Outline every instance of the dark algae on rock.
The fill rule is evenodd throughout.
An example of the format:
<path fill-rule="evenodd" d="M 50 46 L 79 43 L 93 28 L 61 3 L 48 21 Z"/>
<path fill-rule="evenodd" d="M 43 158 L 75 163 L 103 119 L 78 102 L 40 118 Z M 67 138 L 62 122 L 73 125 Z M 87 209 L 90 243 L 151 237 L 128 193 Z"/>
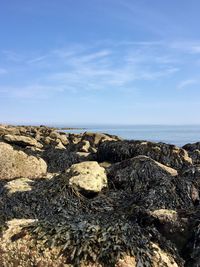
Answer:
<path fill-rule="evenodd" d="M 0 126 L 0 253 L 0 262 L 2 267 L 32 266 L 41 267 L 87 267 L 171 267 L 200 267 L 200 216 L 199 207 L 200 169 L 198 152 L 195 157 L 190 153 L 199 149 L 197 145 L 188 144 L 182 148 L 162 143 L 156 143 L 145 141 L 127 141 L 111 135 L 86 132 L 82 134 L 66 134 L 55 129 L 43 126 L 39 127 L 27 126 Z"/>

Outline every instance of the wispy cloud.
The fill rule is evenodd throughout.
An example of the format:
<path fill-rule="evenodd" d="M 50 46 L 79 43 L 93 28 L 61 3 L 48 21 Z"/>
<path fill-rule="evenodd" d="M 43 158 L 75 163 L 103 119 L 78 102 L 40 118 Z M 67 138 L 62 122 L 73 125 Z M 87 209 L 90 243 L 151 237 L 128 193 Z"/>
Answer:
<path fill-rule="evenodd" d="M 195 79 L 187 79 L 182 81 L 178 84 L 177 88 L 179 89 L 183 89 L 187 87 L 189 87 L 196 84 L 199 84 L 199 80 Z"/>
<path fill-rule="evenodd" d="M 173 49 L 175 49 L 181 52 L 184 52 L 190 54 L 200 54 L 200 39 L 199 41 L 187 40 L 183 40 L 181 41 L 174 41 L 170 42 L 169 47 Z"/>
<path fill-rule="evenodd" d="M 47 58 L 47 55 L 43 55 L 45 56 L 40 56 L 27 61 L 28 65 L 29 64 L 40 62 Z"/>
<path fill-rule="evenodd" d="M 65 71 L 57 72 L 49 76 L 49 80 L 59 83 L 65 84 L 66 88 L 80 88 L 83 90 L 96 90 L 113 88 L 117 89 L 123 87 L 126 89 L 131 87 L 134 88 L 134 81 L 147 80 L 152 80 L 171 75 L 179 70 L 178 68 L 173 66 L 171 63 L 167 65 L 166 58 L 164 64 L 161 64 L 161 59 L 157 64 L 153 56 L 144 55 L 144 52 L 130 54 L 130 50 L 119 51 L 115 49 L 108 49 L 106 50 L 101 50 L 94 53 L 78 54 L 68 58 Z"/>
<path fill-rule="evenodd" d="M 16 81 L 15 85 L 7 83 L 7 89 L 3 88 L 4 92 L 0 91 L 4 96 L 20 98 L 39 98 L 43 99 L 52 97 L 55 94 L 62 94 L 66 91 L 73 93 L 94 92 L 101 90 L 106 90 L 133 91 L 138 87 L 138 83 L 155 81 L 169 79 L 174 76 L 177 72 L 181 71 L 177 59 L 172 51 L 161 42 L 153 41 L 149 42 L 141 41 L 135 42 L 121 41 L 120 45 L 115 45 L 115 43 L 108 40 L 102 43 L 69 45 L 64 48 L 58 48 L 48 51 L 44 54 L 38 54 L 33 51 L 27 55 L 23 53 L 17 56 L 10 52 L 5 54 L 6 58 L 10 57 L 14 60 L 12 64 L 12 68 L 16 69 Z"/>

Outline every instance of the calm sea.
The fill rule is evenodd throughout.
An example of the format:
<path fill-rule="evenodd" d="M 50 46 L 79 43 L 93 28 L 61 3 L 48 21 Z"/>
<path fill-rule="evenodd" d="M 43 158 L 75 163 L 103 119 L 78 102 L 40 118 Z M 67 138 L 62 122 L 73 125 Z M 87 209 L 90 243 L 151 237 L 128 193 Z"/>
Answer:
<path fill-rule="evenodd" d="M 70 130 L 65 132 L 77 133 L 81 133 L 86 131 L 95 132 L 106 133 L 116 135 L 121 137 L 125 139 L 144 140 L 159 142 L 163 142 L 177 145 L 182 146 L 187 143 L 191 143 L 200 141 L 200 125 L 193 125 L 177 126 L 167 125 L 163 126 L 159 125 L 143 125 L 123 126 L 117 125 L 119 126 L 107 126 L 103 125 L 93 126 L 86 126 L 82 125 L 77 127 L 84 128 L 84 130 Z"/>

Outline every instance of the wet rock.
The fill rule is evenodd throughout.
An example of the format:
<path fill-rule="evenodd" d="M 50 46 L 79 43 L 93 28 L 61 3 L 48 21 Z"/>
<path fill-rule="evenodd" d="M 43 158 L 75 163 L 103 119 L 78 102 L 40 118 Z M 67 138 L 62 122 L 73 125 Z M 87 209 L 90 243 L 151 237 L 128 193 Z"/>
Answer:
<path fill-rule="evenodd" d="M 8 134 L 3 136 L 3 140 L 11 144 L 13 144 L 23 147 L 29 146 L 33 146 L 38 148 L 42 148 L 44 146 L 38 142 L 37 141 L 37 140 L 31 137 L 22 136 L 16 135 L 8 135 Z"/>
<path fill-rule="evenodd" d="M 119 162 L 125 159 L 131 158 L 139 155 L 143 155 L 148 156 L 157 161 L 165 165 L 176 169 L 180 169 L 186 166 L 192 165 L 192 161 L 188 154 L 186 150 L 179 148 L 175 146 L 162 143 L 157 143 L 142 141 L 119 141 L 115 142 L 105 142 L 100 145 L 98 151 L 98 160 L 101 161 Z"/>
<path fill-rule="evenodd" d="M 200 201 L 200 165 L 193 165 L 183 170 L 180 175 L 185 181 L 188 181 L 192 183 L 191 190 L 190 188 L 192 199 L 196 206 L 199 205 Z"/>
<path fill-rule="evenodd" d="M 193 165 L 188 153 L 192 157 L 193 163 L 198 163 L 198 143 L 191 147 L 186 146 L 184 150 L 172 145 L 142 141 L 121 141 L 118 137 L 100 133 L 68 134 L 57 132 L 55 128 L 26 126 L 14 127 L 5 125 L 0 127 L 0 137 L 8 135 L 29 139 L 29 146 L 26 142 L 11 146 L 8 141 L 0 143 L 0 196 L 0 263 L 3 267 L 28 266 L 40 267 L 44 266 L 61 267 L 132 267 L 149 266 L 198 267 L 200 251 L 200 217 L 199 213 L 200 173 L 200 164 Z M 48 165 L 48 175 L 42 174 L 41 167 L 44 162 L 40 157 L 44 159 Z M 32 144 L 36 142 L 40 143 L 44 146 L 39 148 Z M 32 175 L 37 175 L 40 179 L 32 179 Z M 34 218 L 39 219 L 34 221 L 27 221 Z"/>
<path fill-rule="evenodd" d="M 25 230 L 21 229 L 30 225 L 37 220 L 31 219 L 14 219 L 7 222 L 7 228 L 0 239 L 0 261 L 2 267 L 19 267 L 17 266 L 26 267 L 32 267 L 30 266 L 39 267 L 51 266 L 54 267 L 72 267 L 71 265 L 65 264 L 65 260 L 62 256 L 58 257 L 58 249 L 55 248 L 51 249 L 44 249 L 42 250 Z"/>
<path fill-rule="evenodd" d="M 120 140 L 120 138 L 116 136 L 108 135 L 109 134 L 100 133 L 84 132 L 82 136 L 82 140 L 89 141 L 89 142 L 92 147 L 96 147 L 101 143 L 107 141 L 115 141 Z"/>
<path fill-rule="evenodd" d="M 54 173 L 61 172 L 70 167 L 72 164 L 79 163 L 86 160 L 94 160 L 94 158 L 90 153 L 80 152 L 72 152 L 69 147 L 64 149 L 57 148 L 52 146 L 43 151 L 42 156 L 42 157 L 46 162 L 48 166 L 48 172 L 50 172 Z"/>
<path fill-rule="evenodd" d="M 119 163 L 113 164 L 107 169 L 107 174 L 110 186 L 121 190 L 129 191 L 133 196 L 135 203 L 149 209 L 176 209 L 182 207 L 192 207 L 194 203 L 192 199 L 192 189 L 193 185 L 191 181 L 187 182 L 176 176 L 177 172 L 176 171 L 157 162 L 148 157 L 144 156 L 139 156 L 134 158 L 123 161 Z"/>
<path fill-rule="evenodd" d="M 81 152 L 85 152 L 88 153 L 90 149 L 90 142 L 86 140 L 84 140 L 80 142 L 79 145 L 79 149 L 77 149 Z"/>
<path fill-rule="evenodd" d="M 87 193 L 96 193 L 100 192 L 103 188 L 107 186 L 107 179 L 106 175 L 105 170 L 104 168 L 100 167 L 98 163 L 94 161 L 85 161 L 87 162 L 78 163 L 71 166 L 66 172 L 66 174 L 70 177 L 69 180 L 69 185 L 74 189 L 79 191 L 83 191 Z"/>
<path fill-rule="evenodd" d="M 162 266 L 171 267 L 179 267 L 179 266 L 175 261 L 173 257 L 173 256 L 168 253 L 164 252 L 157 244 L 153 243 L 152 245 L 155 250 L 155 253 L 153 257 L 153 264 L 152 262 L 153 267 L 158 267 Z"/>
<path fill-rule="evenodd" d="M 68 138 L 70 143 L 75 144 L 79 144 L 77 143 L 81 142 L 82 138 L 82 134 L 69 134 Z"/>
<path fill-rule="evenodd" d="M 192 158 L 193 165 L 194 164 L 200 164 L 200 150 L 196 150 L 198 149 L 192 151 L 188 151 L 189 156 Z"/>
<path fill-rule="evenodd" d="M 23 152 L 24 151 L 17 150 L 10 145 L 2 142 L 0 142 L 0 179 L 11 179 L 21 177 L 32 178 L 36 178 L 41 177 L 45 175 L 47 170 L 47 166 L 44 160 L 43 159 L 32 156 L 31 156 Z"/>
<path fill-rule="evenodd" d="M 191 152 L 188 152 L 191 158 L 192 158 L 193 164 L 200 164 L 200 150 L 195 150 Z"/>
<path fill-rule="evenodd" d="M 184 148 L 187 152 L 188 151 L 189 156 L 192 158 L 193 164 L 200 164 L 200 142 L 195 142 L 197 143 L 191 143 L 193 144 L 190 143 L 183 146 L 183 150 Z"/>
<path fill-rule="evenodd" d="M 158 209 L 158 210 L 151 211 L 150 214 L 155 219 L 154 223 L 159 232 L 169 240 L 175 244 L 178 249 L 178 250 L 182 252 L 187 243 L 190 236 L 190 230 L 189 221 L 187 217 L 180 214 L 177 211 L 173 210 L 162 209 Z"/>
<path fill-rule="evenodd" d="M 156 181 L 166 178 L 166 179 L 171 176 L 177 176 L 177 172 L 176 170 L 166 166 L 146 156 L 138 156 L 133 158 L 125 160 L 119 163 L 112 164 L 108 169 L 108 174 L 110 178 L 115 185 L 116 186 L 120 188 L 122 187 L 125 188 L 132 184 L 133 185 L 136 183 L 138 178 L 138 183 L 141 183 L 141 187 L 143 187 L 143 184 L 148 183 L 152 183 L 152 185 L 156 183 Z"/>
<path fill-rule="evenodd" d="M 183 150 L 184 149 L 188 151 L 192 151 L 191 152 L 195 150 L 200 150 L 200 142 L 195 142 L 197 143 L 190 143 L 183 146 Z"/>

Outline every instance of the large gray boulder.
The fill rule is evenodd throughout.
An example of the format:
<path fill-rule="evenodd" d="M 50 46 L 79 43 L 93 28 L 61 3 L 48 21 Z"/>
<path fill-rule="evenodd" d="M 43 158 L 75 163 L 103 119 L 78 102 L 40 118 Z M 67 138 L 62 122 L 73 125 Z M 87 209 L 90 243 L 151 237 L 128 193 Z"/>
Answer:
<path fill-rule="evenodd" d="M 28 155 L 22 151 L 18 150 L 17 150 L 10 145 L 6 143 L 0 142 L 0 179 L 11 179 L 21 177 L 32 178 L 36 178 L 41 177 L 46 174 L 47 170 L 47 165 L 43 159 L 35 157 L 35 156 Z"/>
<path fill-rule="evenodd" d="M 85 162 L 84 162 L 72 165 L 66 172 L 70 177 L 69 182 L 69 184 L 73 189 L 81 191 L 97 193 L 100 192 L 103 188 L 107 186 L 107 179 L 105 171 L 106 170 L 97 163 L 98 162 L 92 161 L 87 161 Z"/>

